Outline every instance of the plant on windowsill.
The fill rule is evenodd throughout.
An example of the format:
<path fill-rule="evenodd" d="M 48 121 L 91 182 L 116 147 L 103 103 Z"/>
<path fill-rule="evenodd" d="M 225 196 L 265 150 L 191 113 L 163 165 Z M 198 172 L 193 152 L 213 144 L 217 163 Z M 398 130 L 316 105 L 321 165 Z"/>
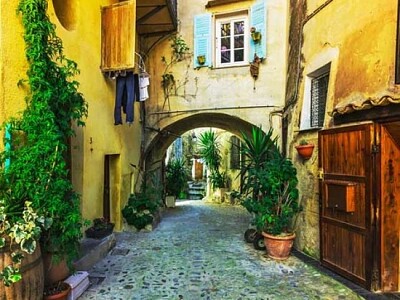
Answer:
<path fill-rule="evenodd" d="M 296 149 L 299 155 L 305 160 L 309 159 L 312 156 L 314 148 L 314 145 L 309 143 L 309 142 L 304 139 L 302 139 L 299 144 L 300 145 L 295 146 Z"/>
<path fill-rule="evenodd" d="M 105 218 L 95 218 L 93 221 L 93 226 L 92 226 L 85 230 L 86 237 L 91 238 L 97 239 L 101 239 L 109 235 L 113 232 L 114 224 L 115 223 L 111 223 Z"/>

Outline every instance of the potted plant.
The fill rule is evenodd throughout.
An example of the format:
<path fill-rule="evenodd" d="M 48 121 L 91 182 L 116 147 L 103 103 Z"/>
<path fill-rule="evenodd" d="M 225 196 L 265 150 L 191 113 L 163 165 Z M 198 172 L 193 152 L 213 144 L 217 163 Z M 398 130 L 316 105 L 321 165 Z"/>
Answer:
<path fill-rule="evenodd" d="M 109 235 L 113 232 L 114 224 L 115 223 L 111 223 L 105 218 L 95 218 L 93 221 L 93 226 L 92 226 L 85 230 L 86 237 L 91 238 L 97 239 L 101 239 Z"/>
<path fill-rule="evenodd" d="M 197 56 L 197 61 L 199 65 L 204 65 L 206 60 L 206 59 L 205 55 L 201 55 Z"/>
<path fill-rule="evenodd" d="M 311 158 L 314 149 L 314 145 L 309 143 L 304 139 L 302 139 L 299 144 L 300 145 L 295 146 L 296 149 L 298 153 L 303 159 L 307 160 L 307 159 Z"/>
<path fill-rule="evenodd" d="M 255 220 L 256 227 L 260 231 L 264 237 L 264 241 L 269 257 L 276 259 L 285 259 L 290 255 L 290 251 L 295 238 L 295 234 L 291 227 L 294 217 L 302 210 L 298 200 L 299 196 L 297 185 L 298 182 L 295 168 L 290 160 L 281 156 L 278 156 L 267 162 L 264 169 L 256 171 L 252 174 L 259 179 L 255 187 L 258 191 L 257 196 Z"/>
<path fill-rule="evenodd" d="M 187 184 L 188 174 L 185 164 L 184 159 L 172 159 L 166 167 L 166 207 L 175 207 L 175 201 L 179 196 L 184 189 Z"/>
<path fill-rule="evenodd" d="M 59 281 L 49 286 L 45 287 L 43 295 L 43 300 L 66 300 L 71 290 L 71 286 L 65 282 L 61 281 Z"/>
<path fill-rule="evenodd" d="M 264 243 L 267 249 L 268 256 L 282 260 L 282 258 L 271 246 L 271 238 L 281 240 L 289 240 L 289 252 L 284 253 L 283 259 L 288 256 L 295 236 L 290 229 L 294 217 L 300 210 L 298 199 L 297 181 L 296 170 L 293 166 L 291 161 L 282 156 L 276 144 L 278 139 L 274 138 L 272 128 L 266 135 L 260 127 L 254 127 L 250 135 L 242 133 L 242 154 L 246 157 L 241 172 L 243 176 L 244 180 L 242 188 L 242 204 L 254 217 L 253 223 L 256 227 L 258 232 L 264 236 Z M 245 238 L 249 235 L 245 233 Z"/>
<path fill-rule="evenodd" d="M 252 41 L 253 39 L 254 43 L 259 43 L 261 40 L 261 32 L 257 31 L 255 27 L 251 27 L 250 31 L 251 33 Z"/>
<path fill-rule="evenodd" d="M 126 205 L 122 210 L 122 214 L 128 224 L 134 226 L 136 230 L 140 231 L 150 225 L 155 221 L 156 213 L 158 208 L 158 204 L 151 200 L 145 192 L 135 194 L 131 194 Z"/>

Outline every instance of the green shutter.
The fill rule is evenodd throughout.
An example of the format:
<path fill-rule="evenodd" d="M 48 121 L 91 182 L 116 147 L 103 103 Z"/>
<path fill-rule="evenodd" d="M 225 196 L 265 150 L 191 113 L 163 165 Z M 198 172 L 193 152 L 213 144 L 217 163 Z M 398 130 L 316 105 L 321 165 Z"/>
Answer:
<path fill-rule="evenodd" d="M 249 61 L 253 61 L 255 53 L 260 58 L 266 58 L 266 8 L 265 1 L 263 0 L 254 4 L 251 8 L 251 14 L 250 27 L 254 27 L 257 31 L 261 32 L 261 41 L 257 43 L 254 42 L 252 38 L 250 38 L 250 42 Z"/>
<path fill-rule="evenodd" d="M 195 16 L 194 21 L 194 68 L 205 66 L 211 66 L 211 30 L 212 26 L 211 21 L 211 14 L 204 14 Z M 205 64 L 199 64 L 197 57 L 199 56 L 205 56 Z"/>

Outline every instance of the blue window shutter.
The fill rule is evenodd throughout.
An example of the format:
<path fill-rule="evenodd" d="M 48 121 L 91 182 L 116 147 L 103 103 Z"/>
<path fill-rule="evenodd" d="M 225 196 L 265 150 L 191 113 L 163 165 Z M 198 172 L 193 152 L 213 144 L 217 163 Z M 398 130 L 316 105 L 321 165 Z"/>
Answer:
<path fill-rule="evenodd" d="M 7 124 L 5 127 L 5 151 L 9 153 L 9 152 L 11 149 L 11 128 L 10 124 Z M 11 160 L 10 162 L 9 154 L 8 155 L 7 153 L 7 157 L 5 160 L 4 168 L 7 169 L 9 168 L 10 164 Z"/>
<path fill-rule="evenodd" d="M 250 37 L 250 42 L 249 61 L 253 61 L 255 53 L 260 58 L 266 58 L 266 8 L 265 1 L 263 0 L 254 4 L 251 8 L 251 14 L 250 27 L 254 27 L 257 31 L 261 32 L 261 42 L 255 43 Z"/>
<path fill-rule="evenodd" d="M 211 66 L 211 30 L 212 26 L 211 21 L 211 14 L 201 14 L 203 15 L 198 15 L 194 17 L 194 68 L 205 66 Z M 203 55 L 206 57 L 204 65 L 200 65 L 197 60 L 197 57 Z"/>

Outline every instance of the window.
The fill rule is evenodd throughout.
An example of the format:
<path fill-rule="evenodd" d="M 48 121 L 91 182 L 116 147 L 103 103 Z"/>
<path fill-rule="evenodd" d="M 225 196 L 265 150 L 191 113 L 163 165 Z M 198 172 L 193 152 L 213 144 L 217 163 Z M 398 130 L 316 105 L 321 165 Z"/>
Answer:
<path fill-rule="evenodd" d="M 238 16 L 240 17 L 225 19 L 218 19 L 216 22 L 216 34 L 215 32 L 216 40 L 216 67 L 226 66 L 230 66 L 247 64 L 248 52 L 248 31 L 249 33 L 247 17 L 243 16 Z"/>
<path fill-rule="evenodd" d="M 246 65 L 253 60 L 256 54 L 260 58 L 266 58 L 266 44 L 267 40 L 266 33 L 266 19 L 267 17 L 265 0 L 259 0 L 249 7 L 248 9 L 222 15 L 214 15 L 207 13 L 194 16 L 194 44 L 193 48 L 194 52 L 194 68 L 209 67 L 241 66 Z M 253 41 L 250 37 L 250 28 L 253 28 L 261 35 L 261 40 Z"/>
<path fill-rule="evenodd" d="M 310 110 L 311 117 L 310 119 L 312 128 L 317 127 L 323 127 L 325 112 L 326 103 L 328 87 L 329 79 L 329 72 L 323 74 L 318 77 L 312 79 L 311 82 L 311 112 Z"/>
<path fill-rule="evenodd" d="M 231 136 L 230 141 L 231 145 L 230 158 L 230 168 L 233 169 L 240 169 L 240 159 L 241 155 L 240 148 L 240 140 L 239 138 L 235 136 Z"/>
<path fill-rule="evenodd" d="M 302 112 L 300 127 L 301 130 L 323 128 L 324 122 L 329 83 L 330 71 L 330 63 L 326 65 L 307 75 L 305 82 L 305 91 Z"/>

